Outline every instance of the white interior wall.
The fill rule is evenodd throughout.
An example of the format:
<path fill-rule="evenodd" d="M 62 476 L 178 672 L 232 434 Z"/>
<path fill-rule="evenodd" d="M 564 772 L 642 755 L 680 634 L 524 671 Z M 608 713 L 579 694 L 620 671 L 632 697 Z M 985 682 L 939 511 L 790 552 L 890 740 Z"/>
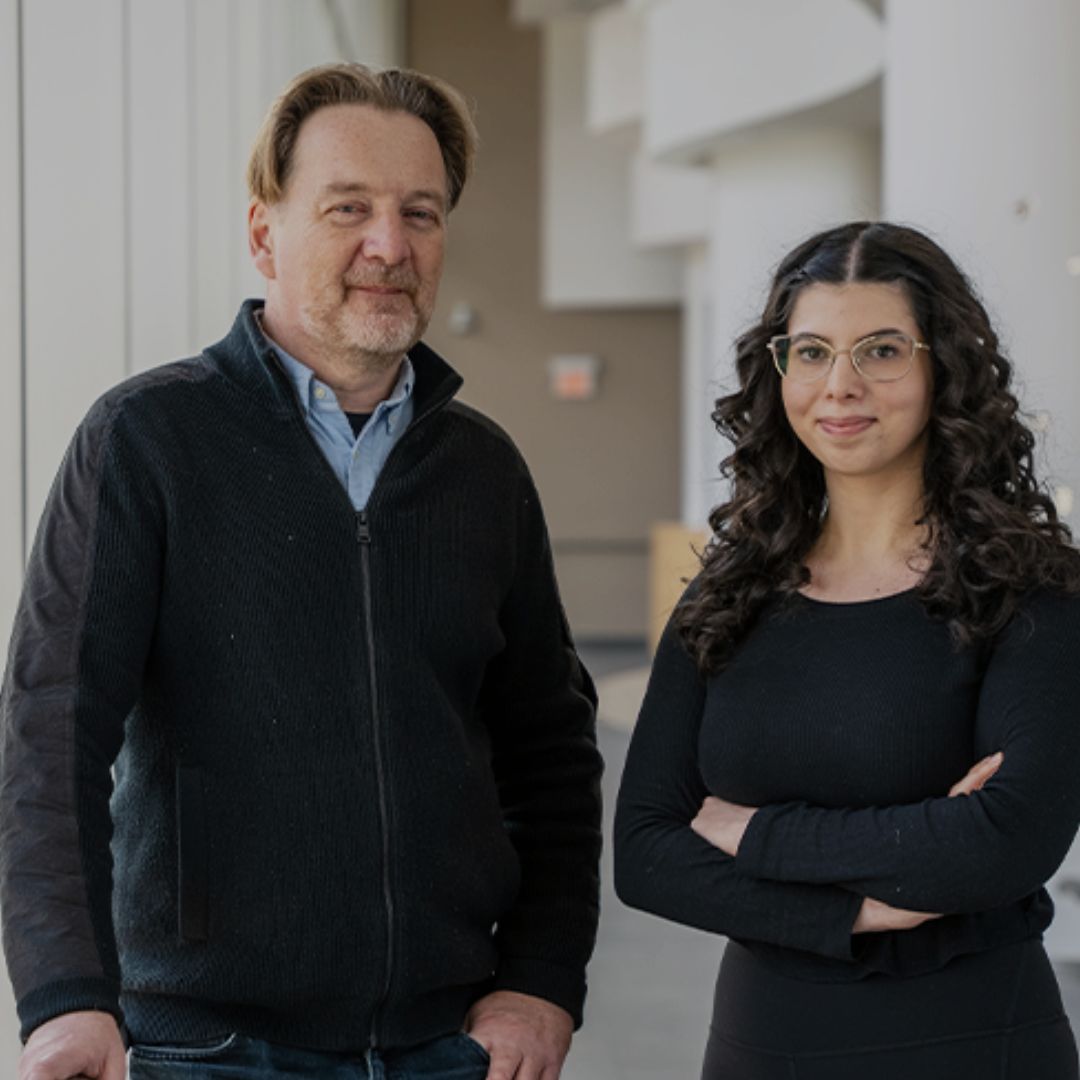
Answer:
<path fill-rule="evenodd" d="M 0 397 L 0 529 L 0 626 L 7 628 L 14 613 L 21 575 L 23 539 L 22 532 L 22 331 L 22 272 L 20 252 L 21 220 L 18 0 L 0 0 L 0 382 L 7 389 Z"/>
<path fill-rule="evenodd" d="M 26 373 L 26 461 L 28 522 L 36 523 L 69 435 L 101 390 L 125 374 L 125 136 L 125 33 L 123 0 L 104 0 L 92 6 L 76 0 L 37 0 L 23 4 L 24 102 Z"/>
<path fill-rule="evenodd" d="M 634 157 L 631 175 L 632 224 L 632 240 L 640 247 L 688 245 L 704 240 L 708 234 L 707 215 L 711 192 L 712 170 L 702 166 L 673 165 L 656 161 L 641 152 Z"/>
<path fill-rule="evenodd" d="M 711 284 L 711 265 L 709 243 L 701 242 L 685 249 L 681 388 L 682 402 L 682 424 L 681 515 L 684 524 L 692 528 L 702 528 L 706 522 L 709 509 L 720 501 L 721 491 L 719 472 L 721 448 L 710 418 L 716 394 L 714 384 L 718 360 L 715 346 L 714 317 L 714 296 Z"/>
<path fill-rule="evenodd" d="M 1045 467 L 1054 482 L 1080 495 L 1080 275 L 1069 272 L 1069 259 L 1080 256 L 1080 70 L 1080 6 L 1073 0 L 1031 0 L 1023 5 L 967 0 L 907 0 L 889 5 L 885 129 L 886 210 L 890 217 L 930 229 L 980 286 L 1020 375 L 1022 407 L 1049 415 Z M 1045 939 L 1054 958 L 1080 960 L 1080 892 L 1060 887 L 1069 878 L 1080 888 L 1080 845 L 1075 846 L 1060 874 L 1050 883 L 1058 914 Z M 1080 519 L 1075 511 L 1070 518 L 1075 529 Z"/>
<path fill-rule="evenodd" d="M 905 0 L 889 7 L 885 129 L 885 207 L 889 217 L 929 228 L 976 281 L 1000 327 L 1024 388 L 1022 404 L 1032 411 L 1047 411 L 1051 422 L 1047 445 L 1050 474 L 1080 496 L 1080 274 L 1069 273 L 1069 259 L 1080 256 L 1080 49 L 1080 5 L 1073 0 L 1034 0 L 1024 5 L 961 0 Z"/>
<path fill-rule="evenodd" d="M 587 122 L 590 130 L 599 133 L 641 120 L 644 111 L 643 36 L 644 25 L 642 12 L 620 4 L 614 4 L 599 11 L 588 20 L 586 71 Z"/>
<path fill-rule="evenodd" d="M 167 0 L 141 0 L 129 7 L 128 38 L 129 43 L 128 148 L 128 297 L 127 314 L 129 371 L 136 372 L 184 354 L 194 340 L 192 330 L 191 240 L 192 202 L 189 192 L 189 149 L 192 131 L 188 118 L 189 13 L 186 5 Z M 168 49 L 159 48 L 162 39 L 171 42 Z"/>
<path fill-rule="evenodd" d="M 700 434 L 686 445 L 699 456 L 685 460 L 683 519 L 689 526 L 703 526 L 710 508 L 726 495 L 717 480 L 717 463 L 730 452 L 730 446 L 719 438 L 709 417 L 713 399 L 734 389 L 734 340 L 760 315 L 773 268 L 790 248 L 813 232 L 855 218 L 875 218 L 879 212 L 880 144 L 878 133 L 839 128 L 811 128 L 795 125 L 767 129 L 733 142 L 714 159 L 711 204 L 709 211 L 708 330 L 699 336 L 704 353 L 689 359 L 691 366 L 686 373 L 686 402 L 706 402 L 683 421 L 700 427 Z"/>
<path fill-rule="evenodd" d="M 70 436 L 94 398 L 125 375 L 190 353 L 226 333 L 241 299 L 262 289 L 246 253 L 244 165 L 263 110 L 289 77 L 314 63 L 346 58 L 383 66 L 402 62 L 404 6 L 397 0 L 104 0 L 0 0 L 0 376 L 8 390 L 0 398 L 0 623 L 5 642 L 20 586 L 23 554 Z M 0 1075 L 14 1074 L 17 1024 L 6 980 L 0 980 Z"/>
<path fill-rule="evenodd" d="M 784 0 L 669 0 L 649 6 L 644 14 L 646 79 L 644 143 L 650 154 L 675 160 L 695 159 L 708 150 L 717 136 L 831 101 L 874 80 L 881 72 L 884 44 L 880 20 L 860 0 L 815 0 L 798 3 Z"/>
<path fill-rule="evenodd" d="M 22 445 L 23 427 L 22 370 L 23 366 L 22 311 L 20 105 L 20 16 L 18 0 L 0 0 L 0 380 L 7 391 L 0 396 L 0 519 L 0 625 L 6 630 L 14 615 L 21 579 L 23 552 L 23 490 Z M 0 1073 L 14 1074 L 13 1064 L 18 1044 L 18 1028 L 13 997 L 6 976 L 0 979 Z"/>
<path fill-rule="evenodd" d="M 74 0 L 37 0 L 23 5 L 26 214 L 26 436 L 27 532 L 32 532 L 69 435 L 96 395 L 125 375 L 192 352 L 226 333 L 240 300 L 261 291 L 262 284 L 246 253 L 244 165 L 262 113 L 287 79 L 309 65 L 350 56 L 379 66 L 400 61 L 404 9 L 394 0 L 325 3 L 321 0 L 138 0 L 105 0 L 93 6 Z M 10 118 L 16 118 L 17 85 L 12 83 L 4 99 Z M 17 178 L 17 153 L 4 160 Z M 8 304 L 18 294 L 5 289 Z M 14 48 L 14 32 L 3 39 Z"/>
<path fill-rule="evenodd" d="M 631 128 L 596 138 L 586 128 L 587 19 L 565 15 L 545 23 L 543 41 L 542 229 L 541 248 L 543 302 L 554 308 L 674 305 L 681 295 L 680 260 L 674 253 L 638 251 L 632 241 L 631 175 L 638 134 Z"/>

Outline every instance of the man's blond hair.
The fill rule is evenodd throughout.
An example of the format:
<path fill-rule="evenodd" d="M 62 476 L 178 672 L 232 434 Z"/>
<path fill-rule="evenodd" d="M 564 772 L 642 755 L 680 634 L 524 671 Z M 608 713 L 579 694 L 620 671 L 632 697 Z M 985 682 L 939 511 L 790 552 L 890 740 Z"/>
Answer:
<path fill-rule="evenodd" d="M 342 104 L 365 104 L 388 112 L 399 111 L 418 117 L 432 130 L 440 149 L 447 176 L 449 210 L 456 205 L 472 168 L 478 137 L 466 103 L 455 89 L 438 78 L 410 70 L 393 68 L 377 71 L 357 63 L 334 63 L 311 68 L 292 79 L 265 115 L 248 163 L 247 177 L 250 196 L 270 205 L 284 198 L 292 167 L 296 141 L 303 121 L 320 108 Z"/>

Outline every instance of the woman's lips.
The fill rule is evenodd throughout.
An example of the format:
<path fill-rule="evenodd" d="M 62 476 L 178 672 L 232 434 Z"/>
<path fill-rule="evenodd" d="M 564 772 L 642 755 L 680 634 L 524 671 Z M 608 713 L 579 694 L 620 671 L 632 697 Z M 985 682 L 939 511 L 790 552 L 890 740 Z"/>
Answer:
<path fill-rule="evenodd" d="M 845 437 L 853 436 L 861 433 L 867 429 L 875 422 L 873 418 L 865 417 L 847 417 L 845 418 L 823 418 L 818 421 L 818 426 L 826 433 L 834 436 Z"/>

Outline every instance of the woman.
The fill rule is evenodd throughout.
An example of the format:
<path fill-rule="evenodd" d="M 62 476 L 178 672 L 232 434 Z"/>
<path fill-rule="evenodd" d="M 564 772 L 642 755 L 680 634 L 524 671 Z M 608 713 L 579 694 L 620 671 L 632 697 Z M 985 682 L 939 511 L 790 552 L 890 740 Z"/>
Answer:
<path fill-rule="evenodd" d="M 705 1080 L 963 1080 L 967 1077 L 1066 1080 L 1078 1077 L 1076 1049 L 1041 939 L 1053 909 L 1043 885 L 1065 857 L 1080 821 L 1080 555 L 1032 473 L 1033 440 L 1009 388 L 1011 370 L 983 308 L 951 258 L 920 232 L 888 224 L 855 223 L 814 236 L 779 266 L 761 322 L 738 341 L 738 391 L 718 401 L 713 420 L 735 446 L 723 469 L 732 481 L 731 498 L 712 513 L 713 539 L 661 642 L 622 781 L 615 830 L 616 887 L 625 902 L 677 921 L 728 935 L 704 1068 Z"/>

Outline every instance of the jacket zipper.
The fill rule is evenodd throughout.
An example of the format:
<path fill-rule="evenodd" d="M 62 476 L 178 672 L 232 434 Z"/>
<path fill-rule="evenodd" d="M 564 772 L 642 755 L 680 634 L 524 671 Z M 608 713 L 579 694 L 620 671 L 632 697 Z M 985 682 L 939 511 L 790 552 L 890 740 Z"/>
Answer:
<path fill-rule="evenodd" d="M 385 968 L 382 991 L 373 1013 L 369 1045 L 374 1049 L 378 1044 L 378 1024 L 381 1012 L 389 996 L 394 958 L 394 905 L 390 882 L 390 835 L 386 794 L 385 770 L 381 739 L 381 721 L 376 670 L 376 656 L 372 596 L 372 584 L 370 560 L 370 531 L 366 510 L 356 511 L 357 525 L 357 540 L 360 546 L 365 632 L 369 669 L 369 686 L 371 702 L 371 718 L 383 858 L 382 883 L 387 935 Z"/>
<path fill-rule="evenodd" d="M 375 664 L 375 635 L 371 593 L 370 532 L 366 509 L 356 510 L 313 435 L 298 403 L 293 398 L 294 414 L 324 471 L 352 509 L 356 520 L 356 538 L 361 553 L 361 576 L 364 593 L 365 636 L 369 667 L 369 689 L 372 707 L 372 724 L 383 858 L 382 886 L 387 929 L 387 952 L 382 991 L 373 1012 L 369 1042 L 372 1049 L 377 1048 L 379 1021 L 389 996 L 394 960 L 393 934 L 394 906 L 390 883 L 390 836 L 383 754 L 382 750 L 378 692 Z M 392 447 L 368 500 L 368 506 L 372 502 L 390 463 L 417 427 L 441 410 L 450 400 L 452 394 L 429 404 L 414 415 L 409 427 Z"/>

